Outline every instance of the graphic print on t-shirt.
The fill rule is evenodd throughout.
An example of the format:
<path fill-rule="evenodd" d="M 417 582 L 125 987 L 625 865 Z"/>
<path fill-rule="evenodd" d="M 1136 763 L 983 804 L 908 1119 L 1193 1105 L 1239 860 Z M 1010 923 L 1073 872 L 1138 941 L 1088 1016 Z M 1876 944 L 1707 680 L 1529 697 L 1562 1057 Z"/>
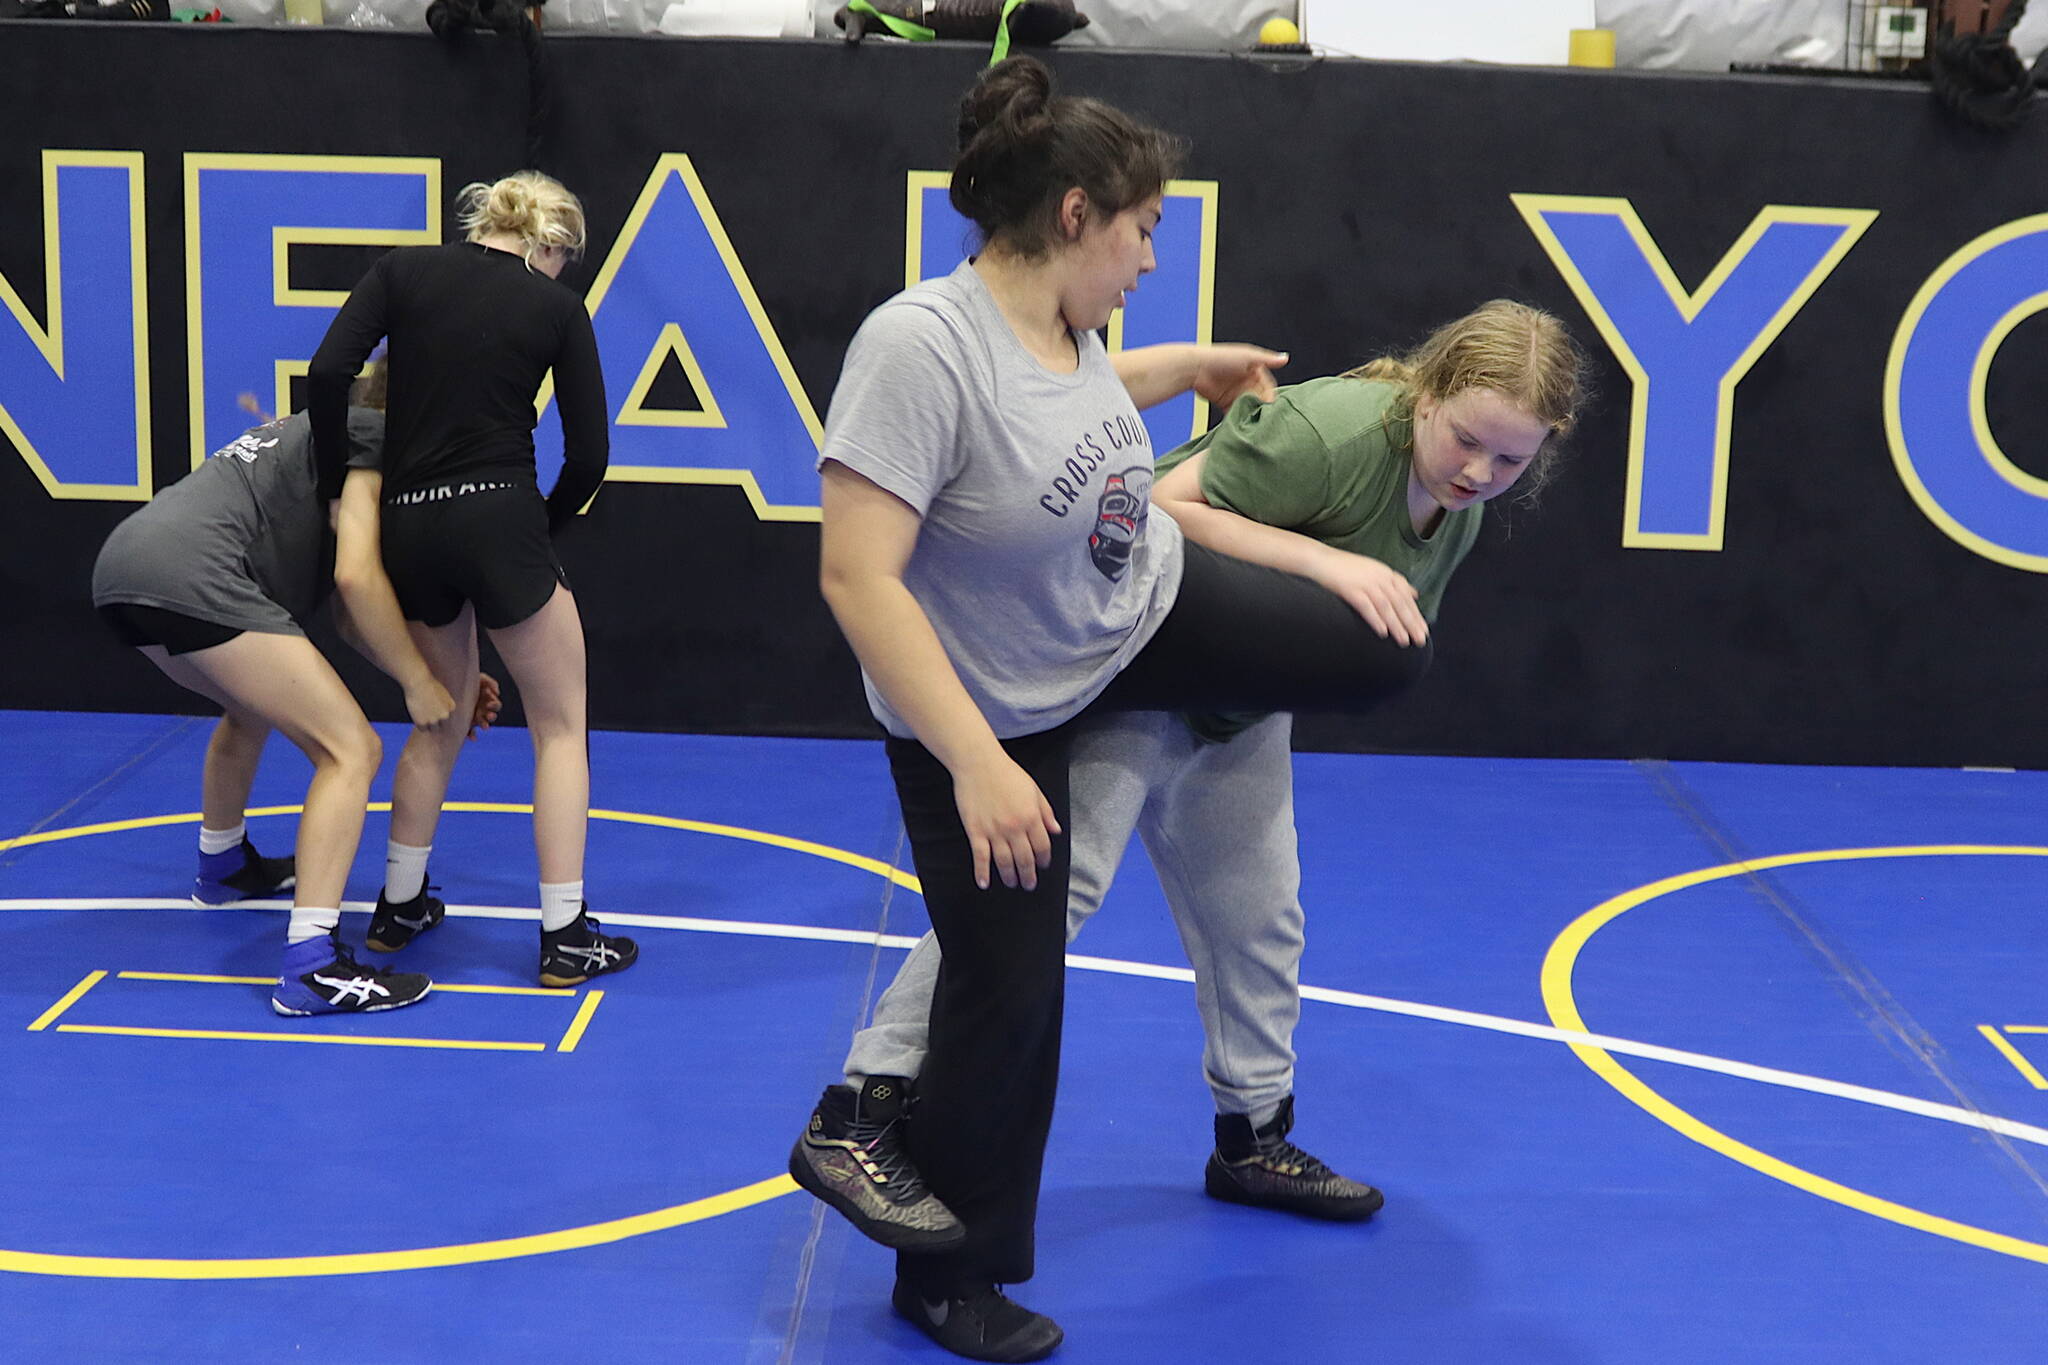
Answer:
<path fill-rule="evenodd" d="M 215 453 L 211 458 L 236 457 L 247 463 L 253 463 L 263 451 L 274 448 L 280 443 L 280 437 L 272 435 L 270 439 L 262 439 L 266 433 L 271 433 L 282 424 L 275 422 L 246 432 Z"/>
<path fill-rule="evenodd" d="M 1128 567 L 1134 543 L 1146 517 L 1153 472 L 1149 465 L 1138 465 L 1107 475 L 1099 498 L 1096 521 L 1088 542 L 1090 558 L 1097 570 L 1113 582 L 1119 580 Z"/>
<path fill-rule="evenodd" d="M 1129 565 L 1133 548 L 1146 520 L 1152 476 L 1149 435 L 1136 417 L 1118 414 L 1102 421 L 1098 430 L 1090 430 L 1072 445 L 1072 454 L 1062 459 L 1060 472 L 1051 479 L 1051 491 L 1038 498 L 1042 508 L 1063 519 L 1099 478 L 1096 517 L 1086 542 L 1090 559 L 1096 570 L 1113 583 L 1120 581 Z M 1131 459 L 1142 450 L 1148 462 L 1111 469 L 1112 461 Z"/>

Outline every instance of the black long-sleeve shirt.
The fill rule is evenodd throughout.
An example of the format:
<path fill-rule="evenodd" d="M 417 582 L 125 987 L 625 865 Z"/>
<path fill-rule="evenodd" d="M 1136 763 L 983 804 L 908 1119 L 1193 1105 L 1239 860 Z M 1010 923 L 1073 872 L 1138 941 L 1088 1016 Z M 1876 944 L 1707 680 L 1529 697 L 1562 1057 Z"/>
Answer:
<path fill-rule="evenodd" d="M 482 476 L 534 480 L 534 399 L 547 370 L 554 369 L 556 402 L 564 435 L 564 468 L 547 501 L 550 527 L 558 529 L 599 489 L 608 460 L 608 413 L 594 333 L 582 301 L 573 291 L 506 251 L 465 243 L 393 250 L 377 260 L 338 312 L 312 362 L 308 376 L 309 411 L 323 495 L 338 497 L 348 450 L 346 418 L 349 385 L 379 340 L 389 336 L 389 389 L 384 463 L 386 495 Z"/>

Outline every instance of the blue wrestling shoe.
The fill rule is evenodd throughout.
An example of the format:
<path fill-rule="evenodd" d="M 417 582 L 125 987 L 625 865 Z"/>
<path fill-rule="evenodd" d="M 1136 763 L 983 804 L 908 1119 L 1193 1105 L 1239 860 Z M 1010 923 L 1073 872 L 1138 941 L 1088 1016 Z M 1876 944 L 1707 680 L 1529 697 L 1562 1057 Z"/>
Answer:
<path fill-rule="evenodd" d="M 279 1015 L 294 1016 L 334 1013 L 364 1013 L 395 1009 L 418 1002 L 431 992 L 431 980 L 423 974 L 394 972 L 359 964 L 332 930 L 325 936 L 286 946 L 281 975 L 270 1002 Z"/>
<path fill-rule="evenodd" d="M 263 858 L 246 837 L 238 847 L 218 854 L 200 853 L 200 867 L 192 891 L 193 902 L 200 906 L 221 906 L 241 900 L 267 897 L 295 887 L 295 858 Z"/>

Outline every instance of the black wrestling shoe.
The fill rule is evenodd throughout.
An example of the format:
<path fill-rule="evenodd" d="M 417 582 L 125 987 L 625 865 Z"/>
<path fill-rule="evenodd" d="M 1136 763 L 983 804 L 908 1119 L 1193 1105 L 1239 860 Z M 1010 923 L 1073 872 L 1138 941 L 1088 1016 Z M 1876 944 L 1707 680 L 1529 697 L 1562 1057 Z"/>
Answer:
<path fill-rule="evenodd" d="M 261 856 L 246 836 L 237 847 L 218 854 L 201 853 L 192 895 L 195 906 L 221 906 L 245 899 L 265 898 L 295 887 L 295 860 L 291 857 L 268 858 Z"/>
<path fill-rule="evenodd" d="M 381 892 L 366 935 L 365 947 L 377 953 L 394 953 L 408 945 L 414 938 L 438 925 L 445 916 L 445 902 L 429 894 L 434 888 L 423 884 L 420 891 L 408 901 L 393 903 Z"/>
<path fill-rule="evenodd" d="M 959 1219 L 931 1192 L 904 1150 L 902 1126 L 909 1108 L 908 1082 L 901 1077 L 869 1077 L 860 1093 L 845 1085 L 828 1086 L 791 1154 L 788 1170 L 797 1183 L 846 1217 L 865 1236 L 891 1249 L 930 1252 L 957 1246 L 967 1234 Z"/>
<path fill-rule="evenodd" d="M 931 1301 L 899 1278 L 891 1295 L 894 1309 L 946 1350 L 970 1359 L 1000 1362 L 1026 1362 L 1044 1359 L 1063 1342 L 1064 1332 L 1050 1317 L 1029 1310 L 1007 1298 L 993 1285 L 962 1297 Z"/>
<path fill-rule="evenodd" d="M 1215 1122 L 1217 1147 L 1205 1167 L 1206 1192 L 1217 1199 L 1250 1206 L 1284 1210 L 1333 1221 L 1360 1221 L 1371 1217 L 1384 1203 L 1383 1195 L 1375 1188 L 1339 1175 L 1322 1162 L 1285 1139 L 1293 1124 L 1293 1097 L 1287 1097 L 1271 1122 L 1255 1130 L 1243 1115 L 1217 1115 Z"/>
<path fill-rule="evenodd" d="M 599 923 L 588 915 L 587 904 L 569 925 L 557 931 L 542 930 L 539 978 L 542 985 L 551 988 L 564 988 L 578 985 L 595 976 L 626 970 L 637 960 L 638 950 L 634 939 L 601 934 Z"/>

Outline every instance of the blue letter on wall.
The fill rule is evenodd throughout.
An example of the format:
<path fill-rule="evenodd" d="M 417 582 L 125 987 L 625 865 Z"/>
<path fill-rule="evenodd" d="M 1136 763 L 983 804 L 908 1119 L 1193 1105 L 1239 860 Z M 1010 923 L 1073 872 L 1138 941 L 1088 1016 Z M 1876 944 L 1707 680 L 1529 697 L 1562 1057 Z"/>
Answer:
<path fill-rule="evenodd" d="M 41 322 L 4 277 L 0 277 L 0 300 L 13 320 L 0 319 L 0 429 L 53 498 L 146 501 L 151 495 L 142 157 L 140 153 L 45 150 L 42 160 L 45 297 Z"/>
<path fill-rule="evenodd" d="M 1941 266 L 1916 295 L 1896 334 L 1886 373 L 1885 416 L 1893 459 L 1906 487 L 1925 515 L 1960 544 L 1994 561 L 2036 572 L 2048 572 L 2048 481 L 2020 470 L 2001 450 L 1989 428 L 1984 401 L 1989 370 L 2002 342 L 2021 322 L 2048 307 L 2048 214 L 2012 222 L 1972 241 Z"/>
<path fill-rule="evenodd" d="M 289 278 L 289 249 L 294 245 L 429 245 L 441 241 L 439 162 L 433 159 L 190 153 L 185 159 L 191 457 L 195 466 L 251 423 L 237 396 L 252 393 L 268 411 L 287 412 L 291 377 L 303 373 L 346 291 L 294 289 Z"/>
<path fill-rule="evenodd" d="M 687 155 L 661 156 L 613 246 L 587 299 L 614 412 L 608 481 L 725 484 L 740 487 L 761 520 L 818 520 L 816 460 L 823 428 Z M 687 379 L 695 405 L 682 410 L 651 405 L 648 398 L 660 374 L 671 369 Z M 538 452 L 543 487 L 550 484 L 560 456 L 559 445 Z"/>
<path fill-rule="evenodd" d="M 1515 194 L 1514 202 L 1634 382 L 1623 545 L 1646 548 L 1720 550 L 1722 543 L 1733 395 L 1738 383 L 1876 217 L 1875 211 L 1771 206 L 1762 210 L 1696 291 L 1686 292 L 1628 200 Z"/>

